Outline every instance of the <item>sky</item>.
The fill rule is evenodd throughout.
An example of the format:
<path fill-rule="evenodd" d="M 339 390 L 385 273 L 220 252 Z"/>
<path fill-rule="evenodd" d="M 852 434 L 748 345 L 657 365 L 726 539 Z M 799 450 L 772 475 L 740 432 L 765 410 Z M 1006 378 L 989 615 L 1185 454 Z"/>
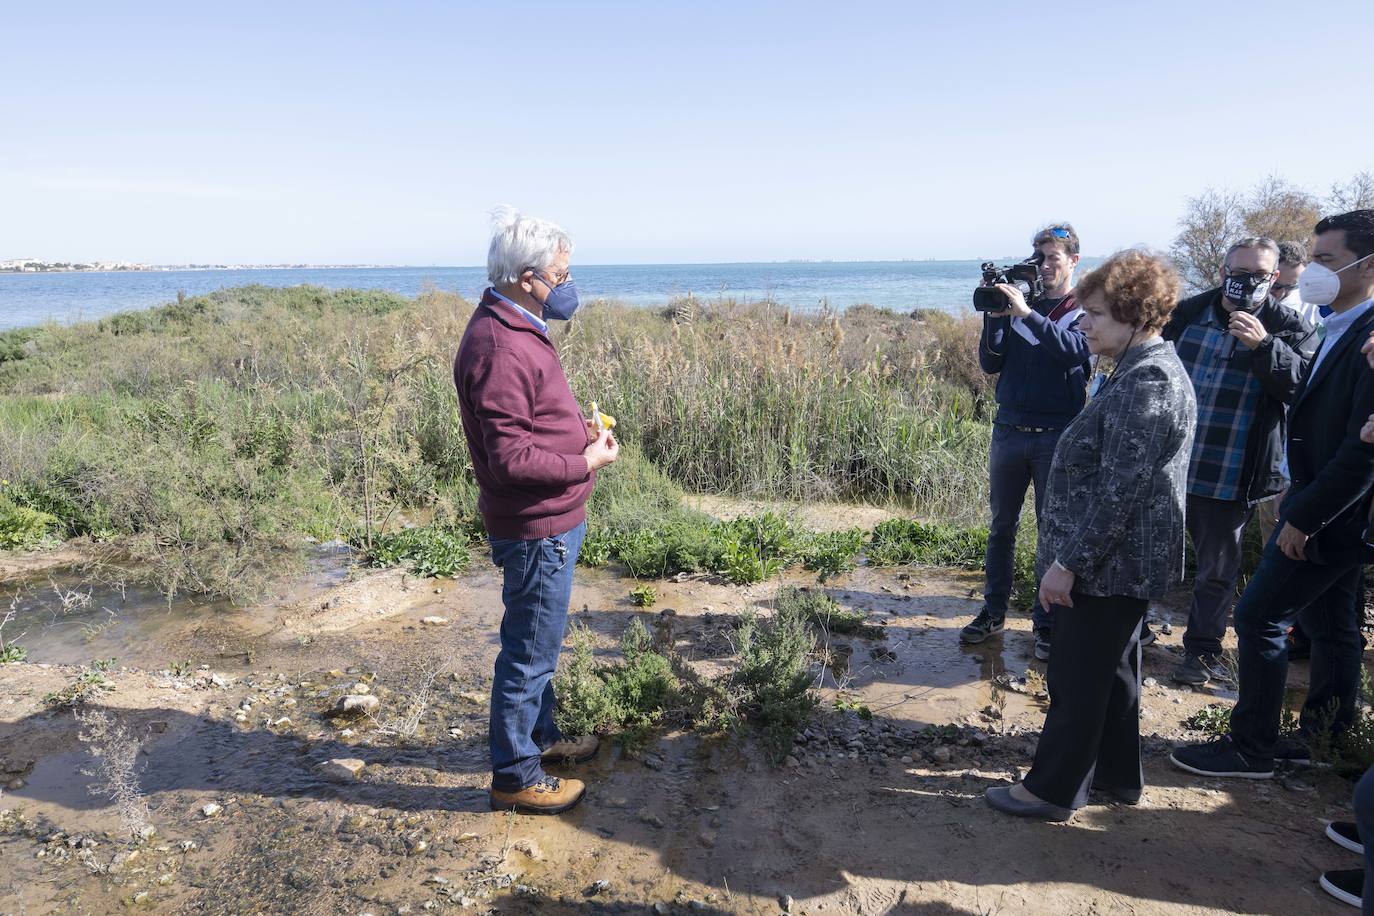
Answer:
<path fill-rule="evenodd" d="M 15 257 L 167 263 L 358 263 L 468 265 L 485 262 L 488 209 L 503 202 L 560 223 L 575 240 L 574 263 L 643 263 L 821 259 L 978 258 L 1028 251 L 1032 230 L 1050 220 L 1071 219 L 1091 255 L 1139 243 L 1167 247 L 1186 199 L 1209 187 L 1245 188 L 1273 173 L 1318 192 L 1374 165 L 1374 113 L 1370 98 L 1374 3 L 1160 2 L 1149 3 L 698 2 L 449 3 L 23 4 L 0 2 L 0 260 Z"/>

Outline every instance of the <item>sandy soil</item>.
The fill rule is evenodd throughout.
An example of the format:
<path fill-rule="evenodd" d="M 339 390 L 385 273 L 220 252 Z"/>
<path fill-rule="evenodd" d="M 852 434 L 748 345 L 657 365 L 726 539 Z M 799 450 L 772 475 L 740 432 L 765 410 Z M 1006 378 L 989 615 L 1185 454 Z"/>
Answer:
<path fill-rule="evenodd" d="M 1323 770 L 1292 771 L 1267 784 L 1194 779 L 1167 765 L 1167 750 L 1185 735 L 1180 722 L 1219 695 L 1167 686 L 1179 632 L 1147 650 L 1145 704 L 1147 796 L 1138 808 L 1094 804 L 1063 826 L 1019 822 L 987 809 L 981 791 L 1019 776 L 1030 759 L 1044 710 L 1034 698 L 992 686 L 999 674 L 1018 679 L 1033 666 L 1028 620 L 1017 617 L 1003 636 L 971 649 L 957 646 L 957 629 L 977 608 L 978 577 L 936 570 L 858 571 L 825 586 L 844 606 L 865 610 L 883 638 L 835 641 L 849 662 L 842 695 L 873 710 L 872 722 L 833 706 L 837 683 L 827 674 L 822 709 L 784 766 L 770 766 L 753 743 L 710 742 L 671 732 L 633 759 L 608 742 L 594 762 L 572 770 L 590 785 L 587 803 L 559 819 L 493 814 L 486 807 L 486 700 L 500 614 L 499 585 L 489 566 L 478 564 L 458 581 L 423 582 L 392 572 L 355 574 L 255 608 L 228 612 L 210 628 L 192 614 L 168 618 L 155 635 L 140 630 L 142 667 L 109 671 L 115 689 L 87 704 L 110 711 L 141 743 L 139 778 L 157 834 L 141 847 L 124 844 L 116 806 L 87 790 L 92 759 L 73 714 L 48 710 L 42 697 L 72 682 L 79 669 L 43 661 L 0 667 L 0 784 L 0 912 L 336 913 L 533 912 L 923 913 L 1342 913 L 1314 883 L 1319 870 L 1359 864 L 1321 835 L 1325 820 L 1348 817 L 1349 783 Z M 651 626 L 671 607 L 675 646 L 704 665 L 717 656 L 739 610 L 766 603 L 776 585 L 736 588 L 707 578 L 658 583 L 659 604 L 646 612 L 628 604 L 629 579 L 579 570 L 572 608 L 608 651 L 627 622 L 638 614 Z M 425 684 L 425 670 L 446 664 L 415 736 L 398 738 L 381 730 Z M 360 684 L 381 701 L 375 720 L 334 719 L 327 710 Z M 366 764 L 357 776 L 332 775 L 322 764 L 345 757 Z M 158 670 L 189 657 L 192 666 Z"/>

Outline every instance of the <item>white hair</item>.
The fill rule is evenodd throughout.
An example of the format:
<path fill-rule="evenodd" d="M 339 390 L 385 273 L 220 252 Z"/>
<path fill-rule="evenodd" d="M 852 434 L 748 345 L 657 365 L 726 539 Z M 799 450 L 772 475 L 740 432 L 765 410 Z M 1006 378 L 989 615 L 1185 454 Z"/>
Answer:
<path fill-rule="evenodd" d="M 517 209 L 502 205 L 491 210 L 492 236 L 488 254 L 488 279 L 494 286 L 506 286 L 516 283 L 526 270 L 541 270 L 550 266 L 561 251 L 572 252 L 572 242 L 566 232 L 554 223 L 538 218 L 522 215 Z"/>

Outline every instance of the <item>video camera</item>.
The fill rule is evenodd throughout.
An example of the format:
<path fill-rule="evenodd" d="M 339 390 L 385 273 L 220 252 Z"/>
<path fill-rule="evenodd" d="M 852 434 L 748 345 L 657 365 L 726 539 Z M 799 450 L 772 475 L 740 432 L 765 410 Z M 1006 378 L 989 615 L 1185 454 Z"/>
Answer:
<path fill-rule="evenodd" d="M 984 262 L 981 267 L 982 273 L 982 284 L 973 291 L 973 302 L 975 310 L 982 312 L 1005 311 L 1009 306 L 1006 296 L 995 287 L 999 284 L 1007 284 L 1019 288 L 1028 302 L 1043 297 L 1044 285 L 1039 270 L 1044 260 L 1044 253 L 1037 251 L 1033 256 L 1015 264 L 1000 267 L 991 262 Z"/>

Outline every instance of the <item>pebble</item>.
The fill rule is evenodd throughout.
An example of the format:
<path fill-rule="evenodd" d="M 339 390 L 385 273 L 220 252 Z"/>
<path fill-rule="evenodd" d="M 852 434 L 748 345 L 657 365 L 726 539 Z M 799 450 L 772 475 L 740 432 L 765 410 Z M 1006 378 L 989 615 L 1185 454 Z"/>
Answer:
<path fill-rule="evenodd" d="M 1142 683 L 1144 687 L 1155 687 L 1158 683 L 1156 679 L 1152 677 L 1146 677 Z"/>
<path fill-rule="evenodd" d="M 448 618 L 440 616 L 427 616 L 422 618 L 420 622 L 425 625 L 436 626 L 440 626 L 448 624 L 449 622 Z"/>
<path fill-rule="evenodd" d="M 354 758 L 335 758 L 319 765 L 318 769 L 321 774 L 331 779 L 339 781 L 350 781 L 358 778 L 366 766 L 365 761 Z"/>
<path fill-rule="evenodd" d="M 362 694 L 352 694 L 341 697 L 331 711 L 331 715 L 339 716 L 362 715 L 375 712 L 380 706 L 380 700 L 376 697 L 364 693 Z"/>
<path fill-rule="evenodd" d="M 368 684 L 361 682 L 356 682 L 351 689 L 353 694 L 358 695 L 365 695 L 370 693 L 371 689 Z"/>
<path fill-rule="evenodd" d="M 594 882 L 583 892 L 587 896 L 594 896 L 610 890 L 612 883 L 608 880 L 602 879 Z"/>
<path fill-rule="evenodd" d="M 205 805 L 200 809 L 202 815 L 206 818 L 211 818 L 216 816 L 221 813 L 223 809 L 221 805 L 212 802 Z"/>

